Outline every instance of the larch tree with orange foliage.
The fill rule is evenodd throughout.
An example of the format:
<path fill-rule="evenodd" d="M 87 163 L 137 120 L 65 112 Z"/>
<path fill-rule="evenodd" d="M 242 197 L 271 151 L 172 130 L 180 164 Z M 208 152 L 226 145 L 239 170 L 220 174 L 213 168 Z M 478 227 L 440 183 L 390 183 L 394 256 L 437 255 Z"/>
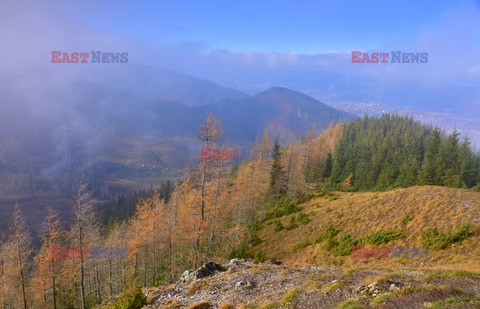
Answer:
<path fill-rule="evenodd" d="M 93 208 L 94 204 L 92 193 L 88 188 L 88 184 L 85 178 L 82 178 L 81 182 L 75 189 L 73 197 L 73 223 L 70 229 L 70 241 L 73 248 L 87 248 L 92 247 L 99 238 L 99 230 L 98 223 L 96 219 L 96 215 Z M 84 254 L 79 253 L 77 258 L 72 259 L 72 271 L 71 276 L 78 280 L 79 290 L 79 307 L 82 309 L 86 309 L 86 301 L 87 293 L 92 291 L 86 291 L 87 280 L 89 279 L 93 281 L 93 275 L 90 274 L 91 266 L 92 261 L 89 261 Z M 93 286 L 93 284 L 89 284 L 88 287 Z"/>
<path fill-rule="evenodd" d="M 31 246 L 31 238 L 26 223 L 25 219 L 18 204 L 16 204 L 12 216 L 8 239 L 6 246 L 6 275 L 7 285 L 10 285 L 9 292 L 13 292 L 13 295 L 21 295 L 21 299 L 14 307 L 27 309 L 27 287 L 29 271 L 30 266 L 29 261 L 32 253 Z"/>
<path fill-rule="evenodd" d="M 37 267 L 37 274 L 36 281 L 37 291 L 42 293 L 41 297 L 37 297 L 37 302 L 39 298 L 43 300 L 43 306 L 48 307 L 57 308 L 57 293 L 58 277 L 60 276 L 61 268 L 61 260 L 53 256 L 54 247 L 61 247 L 61 241 L 64 233 L 60 228 L 60 221 L 58 211 L 49 208 L 47 216 L 43 224 L 42 245 L 35 259 L 35 263 Z M 42 290 L 37 288 L 42 286 Z"/>

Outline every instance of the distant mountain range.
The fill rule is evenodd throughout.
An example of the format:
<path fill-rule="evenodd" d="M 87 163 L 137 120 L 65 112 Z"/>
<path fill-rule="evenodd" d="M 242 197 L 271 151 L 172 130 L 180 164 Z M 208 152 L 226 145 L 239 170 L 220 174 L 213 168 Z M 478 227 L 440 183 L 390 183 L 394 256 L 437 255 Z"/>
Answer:
<path fill-rule="evenodd" d="M 88 174 L 99 198 L 105 200 L 121 194 L 158 184 L 160 178 L 177 177 L 187 162 L 192 162 L 200 147 L 196 140 L 198 125 L 205 119 L 208 112 L 213 112 L 222 122 L 224 133 L 221 140 L 245 150 L 267 129 L 273 138 L 280 138 L 284 143 L 298 139 L 313 127 L 320 131 L 333 122 L 351 119 L 353 115 L 330 107 L 304 94 L 284 88 L 274 87 L 253 96 L 211 82 L 170 71 L 140 65 L 130 64 L 126 66 L 99 67 L 76 70 L 63 66 L 54 74 L 40 73 L 33 77 L 0 74 L 0 199 L 1 227 L 5 226 L 8 215 L 17 201 L 35 216 L 34 223 L 36 231 L 49 205 L 66 211 L 71 187 L 81 174 Z"/>

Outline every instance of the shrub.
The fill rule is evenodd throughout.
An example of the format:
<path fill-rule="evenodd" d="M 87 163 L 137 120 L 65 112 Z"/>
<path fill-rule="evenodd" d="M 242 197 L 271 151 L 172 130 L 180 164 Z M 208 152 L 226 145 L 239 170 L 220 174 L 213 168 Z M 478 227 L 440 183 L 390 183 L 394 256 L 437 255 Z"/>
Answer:
<path fill-rule="evenodd" d="M 279 232 L 284 229 L 284 227 L 281 221 L 279 220 L 275 220 L 274 222 L 275 226 L 274 230 L 275 232 Z"/>
<path fill-rule="evenodd" d="M 295 252 L 296 252 L 301 249 L 305 248 L 311 245 L 312 244 L 309 240 L 305 240 L 303 241 L 298 243 L 293 246 L 292 251 Z"/>
<path fill-rule="evenodd" d="M 405 232 L 402 230 L 392 230 L 390 231 L 385 231 L 387 232 L 382 231 L 373 233 L 365 236 L 359 239 L 360 243 L 366 243 L 376 245 L 380 245 L 388 242 L 392 240 L 396 240 L 405 237 Z"/>
<path fill-rule="evenodd" d="M 265 255 L 260 251 L 257 251 L 254 256 L 254 263 L 263 263 L 266 259 Z"/>
<path fill-rule="evenodd" d="M 412 220 L 410 216 L 408 215 L 410 214 L 406 214 L 402 217 L 401 222 L 404 225 L 408 223 L 408 222 Z"/>
<path fill-rule="evenodd" d="M 333 196 L 332 194 L 329 198 L 328 197 L 329 201 L 334 201 L 338 199 L 339 197 L 339 196 L 335 194 Z"/>
<path fill-rule="evenodd" d="M 337 256 L 346 256 L 351 254 L 351 252 L 352 246 L 356 245 L 357 242 L 348 234 L 344 234 L 346 235 L 343 235 L 339 238 L 337 246 L 336 246 L 332 249 L 332 253 Z"/>
<path fill-rule="evenodd" d="M 337 246 L 338 246 L 338 243 L 335 238 L 328 238 L 323 248 L 327 251 L 331 251 L 332 250 Z"/>
<path fill-rule="evenodd" d="M 440 232 L 436 227 L 427 229 L 422 235 L 422 245 L 427 248 L 437 250 L 446 248 L 450 244 L 461 241 L 466 238 L 472 233 L 470 225 L 464 224 L 459 230 L 455 232 L 445 233 Z"/>
<path fill-rule="evenodd" d="M 338 231 L 331 225 L 329 225 L 325 231 L 314 239 L 314 243 L 318 243 L 328 239 L 330 239 L 336 236 Z"/>
<path fill-rule="evenodd" d="M 113 303 L 103 307 L 106 309 L 139 309 L 146 305 L 146 296 L 142 293 L 140 283 L 139 285 L 138 279 L 135 279 L 134 283 L 123 292 L 120 295 Z"/>
<path fill-rule="evenodd" d="M 248 242 L 245 240 L 243 240 L 240 244 L 236 246 L 229 252 L 228 257 L 230 259 L 237 258 L 241 258 L 248 259 L 252 257 L 252 256 L 247 252 L 249 248 Z"/>
<path fill-rule="evenodd" d="M 301 211 L 301 208 L 297 206 L 297 201 L 294 199 L 288 196 L 283 196 L 277 201 L 279 202 L 271 201 L 273 209 L 269 212 L 268 217 L 271 218 L 278 218 L 297 212 Z"/>
<path fill-rule="evenodd" d="M 400 239 L 406 236 L 403 230 L 396 230 L 376 232 L 359 238 L 353 238 L 348 234 L 342 235 L 338 240 L 334 239 L 337 234 L 337 230 L 330 225 L 325 232 L 318 236 L 314 239 L 314 243 L 318 243 L 322 241 L 327 240 L 327 241 L 324 247 L 325 250 L 330 251 L 336 256 L 346 256 L 351 254 L 352 246 L 355 246 L 369 244 L 378 245 L 386 243 L 392 240 Z"/>
<path fill-rule="evenodd" d="M 308 193 L 302 193 L 300 194 L 299 194 L 298 198 L 298 202 L 300 203 L 304 203 L 309 201 L 314 198 L 315 198 L 315 195 L 312 193 L 306 194 Z"/>
<path fill-rule="evenodd" d="M 301 224 L 306 224 L 310 222 L 309 215 L 305 213 L 299 213 L 297 217 L 297 221 Z"/>
<path fill-rule="evenodd" d="M 285 228 L 286 230 L 290 230 L 295 228 L 298 227 L 297 222 L 296 224 L 296 219 L 293 215 L 290 220 L 290 222 Z"/>
<path fill-rule="evenodd" d="M 253 246 L 255 246 L 259 245 L 262 241 L 256 233 L 252 235 L 250 240 L 250 244 Z"/>

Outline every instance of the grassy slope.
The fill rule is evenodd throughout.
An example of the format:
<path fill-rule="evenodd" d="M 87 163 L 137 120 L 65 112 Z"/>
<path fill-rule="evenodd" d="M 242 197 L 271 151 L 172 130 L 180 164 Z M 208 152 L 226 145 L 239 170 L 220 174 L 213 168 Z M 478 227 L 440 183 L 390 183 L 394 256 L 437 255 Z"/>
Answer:
<path fill-rule="evenodd" d="M 314 212 L 308 223 L 291 230 L 274 231 L 274 224 L 264 223 L 262 229 L 259 233 L 262 243 L 253 248 L 252 252 L 260 250 L 266 257 L 279 259 L 289 265 L 323 265 L 333 263 L 351 267 L 386 268 L 445 269 L 463 269 L 480 272 L 480 223 L 480 193 L 465 190 L 433 186 L 421 186 L 380 193 L 337 193 L 340 197 L 334 201 L 324 197 L 318 197 L 300 205 L 305 213 Z M 405 231 L 406 237 L 380 246 L 398 245 L 411 248 L 420 248 L 422 231 L 434 226 L 445 232 L 459 228 L 462 223 L 469 223 L 473 229 L 473 234 L 465 240 L 438 251 L 430 250 L 428 258 L 400 259 L 396 258 L 380 259 L 354 259 L 349 256 L 337 257 L 323 249 L 324 243 L 314 244 L 293 252 L 292 247 L 300 242 L 307 240 L 311 241 L 331 224 L 340 231 L 337 236 L 348 233 L 354 237 L 361 236 L 377 231 L 384 231 L 401 228 Z M 288 225 L 291 216 L 298 216 L 294 214 L 280 219 L 284 226 Z M 405 224 L 400 221 L 407 213 L 413 219 Z"/>

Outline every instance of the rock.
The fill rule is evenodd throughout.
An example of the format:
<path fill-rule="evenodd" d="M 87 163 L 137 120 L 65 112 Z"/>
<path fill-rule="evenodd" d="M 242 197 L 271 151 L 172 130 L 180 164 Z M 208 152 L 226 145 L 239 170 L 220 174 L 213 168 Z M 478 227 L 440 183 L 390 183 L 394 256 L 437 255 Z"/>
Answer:
<path fill-rule="evenodd" d="M 257 286 L 255 282 L 251 280 L 246 280 L 248 281 L 240 281 L 235 284 L 235 288 L 238 290 L 239 289 L 244 289 L 242 288 L 248 289 L 252 289 L 256 287 Z"/>
<path fill-rule="evenodd" d="M 271 259 L 266 261 L 262 264 L 271 265 L 282 265 L 282 262 L 279 260 L 273 259 Z"/>
<path fill-rule="evenodd" d="M 226 269 L 221 265 L 217 263 L 210 261 L 205 264 L 199 268 L 194 272 L 195 278 L 198 279 L 206 277 L 213 275 L 216 271 L 226 271 Z"/>
<path fill-rule="evenodd" d="M 235 286 L 236 289 L 240 289 L 247 284 L 243 281 L 240 281 L 236 283 Z"/>
<path fill-rule="evenodd" d="M 389 288 L 389 291 L 393 291 L 393 290 L 397 289 L 396 285 L 392 283 Z"/>
<path fill-rule="evenodd" d="M 193 279 L 194 272 L 192 271 L 187 270 L 183 272 L 178 281 L 180 283 L 184 283 L 188 282 L 192 279 Z"/>
<path fill-rule="evenodd" d="M 245 288 L 250 289 L 252 289 L 256 287 L 257 286 L 255 281 L 249 280 L 245 286 Z"/>
<path fill-rule="evenodd" d="M 250 264 L 251 262 L 246 259 L 242 259 L 234 258 L 235 259 L 231 259 L 226 265 L 225 263 L 225 267 L 230 268 L 228 267 L 233 267 L 242 265 L 246 264 Z"/>
<path fill-rule="evenodd" d="M 231 259 L 228 264 L 231 265 L 237 265 L 241 264 L 241 260 L 237 258 L 233 258 L 235 259 Z"/>
<path fill-rule="evenodd" d="M 376 281 L 372 283 L 367 286 L 367 287 L 371 288 L 372 287 L 376 287 L 378 285 L 378 281 L 377 283 Z"/>

